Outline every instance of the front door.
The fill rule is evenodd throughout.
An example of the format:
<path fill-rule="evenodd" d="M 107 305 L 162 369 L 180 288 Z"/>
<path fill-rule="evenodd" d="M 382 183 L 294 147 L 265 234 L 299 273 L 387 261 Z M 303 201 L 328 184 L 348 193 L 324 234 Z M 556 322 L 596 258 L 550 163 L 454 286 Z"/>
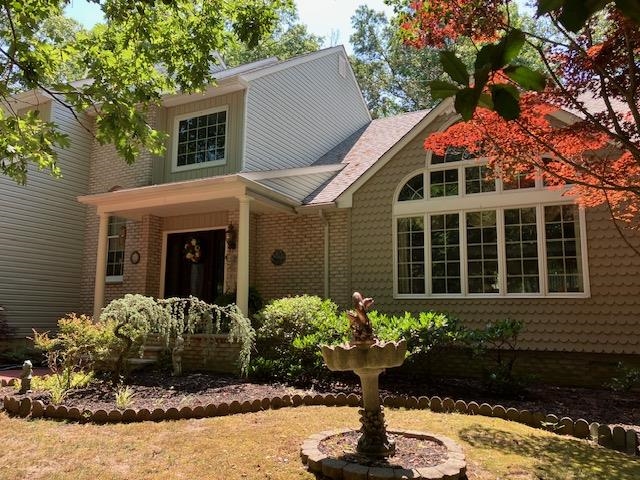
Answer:
<path fill-rule="evenodd" d="M 164 298 L 195 296 L 208 303 L 213 303 L 216 298 L 223 293 L 224 275 L 225 233 L 224 229 L 176 233 L 169 234 L 167 238 L 167 249 Z"/>

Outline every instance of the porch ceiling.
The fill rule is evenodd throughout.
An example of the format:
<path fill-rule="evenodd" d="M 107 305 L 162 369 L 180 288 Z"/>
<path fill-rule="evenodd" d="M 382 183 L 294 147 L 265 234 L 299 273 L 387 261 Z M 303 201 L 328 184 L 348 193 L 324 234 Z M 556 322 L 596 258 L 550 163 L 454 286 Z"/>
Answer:
<path fill-rule="evenodd" d="M 164 217 L 198 214 L 217 211 L 238 210 L 238 198 L 246 196 L 252 198 L 251 211 L 258 213 L 264 213 L 277 211 L 295 213 L 295 207 L 299 206 L 299 202 L 243 177 L 239 174 L 180 182 L 134 188 L 78 197 L 78 201 L 85 204 L 96 206 L 98 214 L 115 215 L 139 221 L 145 215 Z"/>

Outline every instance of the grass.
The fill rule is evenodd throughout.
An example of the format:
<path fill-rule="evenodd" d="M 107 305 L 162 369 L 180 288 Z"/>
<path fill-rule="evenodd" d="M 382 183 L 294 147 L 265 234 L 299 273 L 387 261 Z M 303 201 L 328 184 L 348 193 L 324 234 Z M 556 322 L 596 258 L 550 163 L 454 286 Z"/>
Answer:
<path fill-rule="evenodd" d="M 43 420 L 25 421 L 0 414 L 0 440 L 5 446 L 0 455 L 3 479 L 131 479 L 186 479 L 195 478 L 218 479 L 316 479 L 300 464 L 299 451 L 302 441 L 313 433 L 342 426 L 357 427 L 357 408 L 304 407 L 198 420 L 106 426 L 70 424 Z M 620 453 L 600 448 L 585 442 L 498 419 L 452 414 L 436 414 L 426 411 L 386 410 L 386 417 L 391 428 L 417 429 L 446 435 L 458 442 L 467 454 L 469 480 L 598 480 L 602 479 L 631 480 L 640 478 L 640 461 Z"/>

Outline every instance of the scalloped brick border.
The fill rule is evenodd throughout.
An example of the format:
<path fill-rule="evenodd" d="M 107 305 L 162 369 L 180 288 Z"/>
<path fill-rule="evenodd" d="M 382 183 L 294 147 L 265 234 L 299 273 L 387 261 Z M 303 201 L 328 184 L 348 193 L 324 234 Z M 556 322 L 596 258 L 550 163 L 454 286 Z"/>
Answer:
<path fill-rule="evenodd" d="M 326 477 L 338 480 L 345 479 L 349 480 L 372 479 L 410 478 L 416 480 L 456 480 L 463 477 L 466 472 L 466 459 L 463 451 L 460 446 L 447 437 L 419 431 L 399 430 L 388 430 L 388 433 L 438 442 L 446 447 L 448 456 L 444 462 L 432 467 L 422 467 L 410 469 L 387 467 L 369 467 L 328 457 L 320 451 L 319 446 L 322 441 L 330 437 L 354 431 L 351 429 L 345 428 L 313 434 L 304 441 L 300 453 L 302 462 L 313 472 L 320 473 Z"/>
<path fill-rule="evenodd" d="M 359 406 L 361 401 L 359 395 L 339 393 L 335 394 L 298 395 L 248 400 L 242 402 L 234 401 L 230 403 L 211 404 L 204 406 L 161 409 L 115 410 L 108 411 L 101 409 L 94 411 L 87 410 L 81 411 L 74 407 L 44 405 L 42 401 L 10 396 L 4 396 L 3 405 L 8 414 L 21 417 L 44 418 L 97 423 L 119 423 L 172 420 L 221 416 L 289 407 L 320 405 L 329 406 Z M 503 407 L 499 405 L 492 406 L 486 403 L 468 402 L 438 397 L 386 396 L 382 398 L 382 405 L 390 408 L 427 409 L 436 412 L 456 413 L 500 418 L 557 433 L 583 439 L 589 439 L 604 447 L 640 457 L 638 434 L 635 430 L 587 421 L 583 419 L 574 420 L 568 417 L 559 418 L 555 415 Z M 2 380 L 2 386 L 10 385 L 14 382 Z"/>

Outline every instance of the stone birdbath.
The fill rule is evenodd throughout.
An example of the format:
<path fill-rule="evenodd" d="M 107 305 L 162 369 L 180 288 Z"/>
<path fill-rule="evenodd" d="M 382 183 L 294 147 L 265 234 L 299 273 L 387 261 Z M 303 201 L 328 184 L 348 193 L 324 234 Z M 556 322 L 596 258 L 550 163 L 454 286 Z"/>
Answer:
<path fill-rule="evenodd" d="M 379 394 L 378 380 L 380 375 L 385 369 L 400 366 L 404 361 L 407 350 L 406 342 L 402 340 L 398 342 L 380 342 L 374 334 L 366 312 L 373 303 L 373 299 L 364 297 L 356 291 L 353 295 L 354 310 L 347 312 L 350 322 L 352 338 L 348 344 L 333 346 L 321 345 L 324 360 L 328 368 L 333 371 L 354 371 L 360 378 L 362 390 L 362 409 L 360 409 L 361 434 L 357 442 L 356 452 L 361 456 L 372 460 L 377 465 L 370 468 L 364 465 L 329 457 L 321 453 L 319 447 L 321 442 L 333 436 L 347 434 L 353 430 L 347 429 L 324 432 L 313 435 L 304 442 L 301 452 L 302 461 L 311 469 L 331 478 L 393 478 L 397 474 L 416 479 L 457 479 L 464 475 L 466 468 L 466 461 L 461 448 L 448 438 L 422 432 L 395 430 L 391 432 L 397 437 L 404 436 L 432 442 L 447 452 L 443 462 L 437 465 L 408 470 L 398 466 L 381 467 L 387 458 L 392 457 L 396 451 L 395 442 L 388 436 Z"/>

